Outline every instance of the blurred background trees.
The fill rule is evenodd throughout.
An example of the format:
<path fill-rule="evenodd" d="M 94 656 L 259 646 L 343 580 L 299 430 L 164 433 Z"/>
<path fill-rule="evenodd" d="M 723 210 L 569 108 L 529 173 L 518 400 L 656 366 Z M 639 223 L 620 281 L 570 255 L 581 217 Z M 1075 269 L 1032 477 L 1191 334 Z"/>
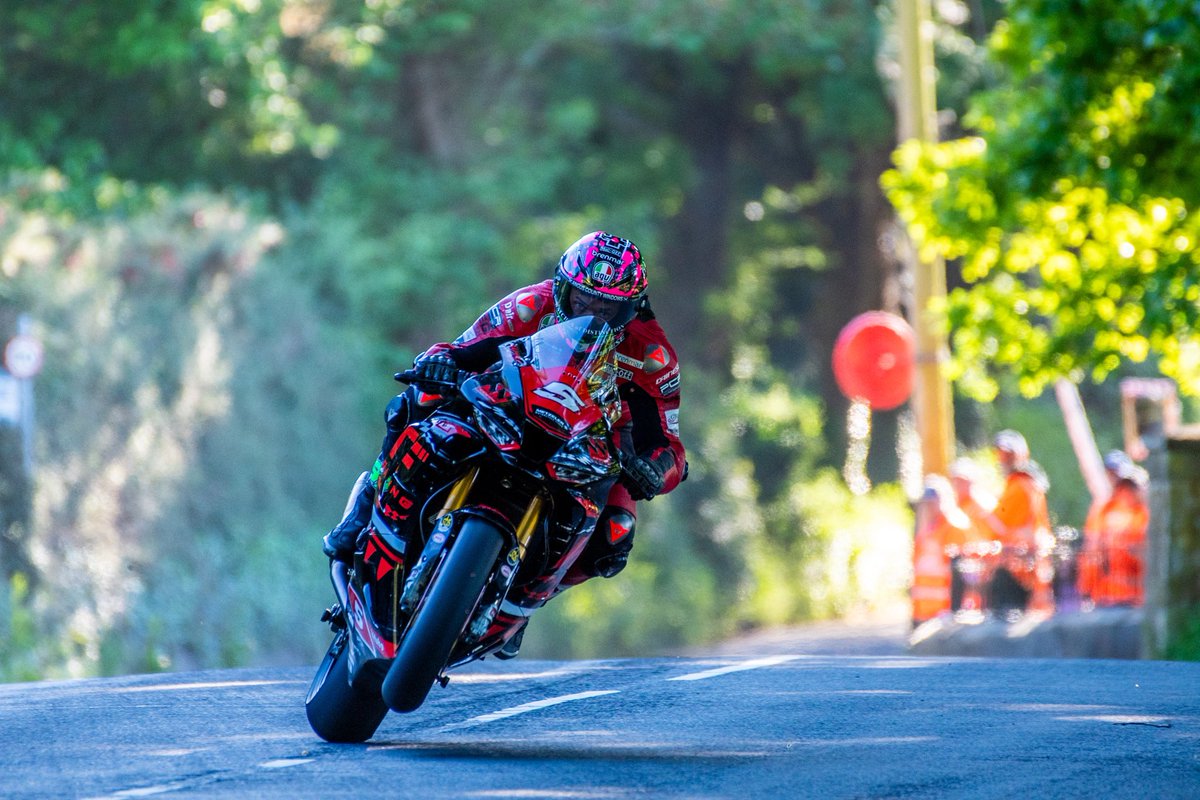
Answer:
<path fill-rule="evenodd" d="M 0 622 L 0 675 L 20 677 L 306 660 L 317 656 L 325 633 L 316 619 L 329 594 L 318 537 L 336 521 L 354 476 L 373 459 L 393 373 L 431 342 L 452 338 L 500 294 L 548 276 L 566 244 L 601 227 L 635 239 L 648 258 L 653 304 L 685 363 L 683 430 L 693 470 L 679 492 L 645 505 L 635 559 L 617 581 L 592 581 L 551 604 L 526 644 L 531 655 L 625 654 L 716 638 L 737 629 L 881 608 L 902 599 L 912 530 L 896 447 L 905 412 L 878 413 L 868 469 L 877 489 L 856 498 L 837 477 L 846 450 L 845 407 L 830 376 L 829 353 L 840 326 L 863 309 L 902 310 L 907 301 L 892 210 L 879 185 L 895 143 L 890 81 L 895 72 L 890 3 L 865 0 L 586 3 L 461 0 L 184 0 L 168 5 L 122 0 L 101 4 L 8 2 L 0 37 L 0 307 L 31 314 L 47 351 L 37 388 L 36 489 L 29 523 L 7 530 Z M 1006 6 L 990 0 L 936 2 L 942 104 L 948 130 L 992 126 L 1009 137 L 983 152 L 1039 141 L 1009 124 L 1052 106 L 1054 74 L 1078 89 L 1077 113 L 1117 113 L 1093 97 L 1087 65 L 1044 59 L 1059 72 L 1022 73 L 1030 48 L 1062 49 L 1035 37 L 1043 17 L 1063 19 L 1055 3 L 1014 2 L 987 59 L 982 44 Z M 887 185 L 906 219 L 943 232 L 920 242 L 961 260 L 964 278 L 997 281 L 966 243 L 1028 217 L 969 142 L 905 152 Z M 973 448 L 1000 422 L 1022 426 L 1062 491 L 1051 497 L 1064 521 L 1079 522 L 1087 501 L 1053 404 L 1014 402 L 1006 391 L 995 404 L 959 400 L 959 438 Z M 1039 151 L 1041 162 L 1006 153 L 1000 167 L 1027 170 L 1030 202 L 1064 202 L 1050 169 L 1063 155 Z M 1155 107 L 1135 82 L 1116 79 L 1148 68 L 1133 43 L 1103 85 L 1144 111 Z M 960 338 L 965 386 L 991 385 L 970 366 L 987 345 Z M 1158 211 L 1120 187 L 1101 184 L 1106 196 L 1153 221 Z M 1189 62 L 1161 57 L 1155 67 L 1184 92 Z M 971 192 L 937 194 L 937 170 L 964 165 L 952 178 Z M 1178 221 L 1168 183 L 1143 187 Z M 1162 25 L 1168 55 L 1194 32 Z M 1134 141 L 1114 119 L 1112 144 Z M 970 117 L 954 115 L 985 85 Z"/>

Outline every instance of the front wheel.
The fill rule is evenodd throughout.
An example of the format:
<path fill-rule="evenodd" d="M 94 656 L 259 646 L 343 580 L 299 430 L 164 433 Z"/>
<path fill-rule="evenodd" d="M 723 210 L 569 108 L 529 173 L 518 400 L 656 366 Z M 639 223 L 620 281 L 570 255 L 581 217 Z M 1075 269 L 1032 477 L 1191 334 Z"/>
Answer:
<path fill-rule="evenodd" d="M 388 707 L 399 712 L 413 711 L 422 704 L 437 677 L 446 664 L 460 635 L 471 618 L 505 542 L 503 534 L 487 521 L 473 517 L 467 519 L 445 558 L 437 570 L 403 639 L 382 686 L 382 695 Z"/>
<path fill-rule="evenodd" d="M 312 729 L 323 739 L 330 742 L 355 743 L 366 741 L 373 735 L 389 710 L 377 692 L 369 692 L 352 686 L 349 681 L 347 632 L 343 631 L 335 638 L 314 677 L 306 699 L 306 713 Z"/>

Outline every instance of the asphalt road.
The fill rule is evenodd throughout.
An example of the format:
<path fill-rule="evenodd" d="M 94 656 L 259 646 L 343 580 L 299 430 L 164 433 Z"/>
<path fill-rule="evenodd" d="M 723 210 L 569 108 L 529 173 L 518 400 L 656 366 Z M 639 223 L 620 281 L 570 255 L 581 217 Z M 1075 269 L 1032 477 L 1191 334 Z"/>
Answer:
<path fill-rule="evenodd" d="M 318 740 L 307 725 L 302 701 L 312 669 L 216 671 L 0 686 L 0 796 L 7 798 L 257 797 L 598 798 L 1200 798 L 1200 664 L 1140 661 L 923 658 L 900 655 L 818 655 L 775 647 L 758 654 L 578 662 L 488 662 L 460 672 L 413 715 L 390 715 L 366 745 L 331 745 Z"/>

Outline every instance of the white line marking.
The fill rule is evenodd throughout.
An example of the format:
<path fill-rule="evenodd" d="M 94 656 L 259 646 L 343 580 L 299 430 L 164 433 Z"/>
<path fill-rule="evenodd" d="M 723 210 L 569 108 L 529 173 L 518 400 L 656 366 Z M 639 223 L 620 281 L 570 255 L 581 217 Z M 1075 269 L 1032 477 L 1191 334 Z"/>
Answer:
<path fill-rule="evenodd" d="M 149 685 L 115 688 L 107 691 L 118 693 L 129 693 L 190 690 L 203 690 L 221 688 L 230 688 L 268 686 L 301 683 L 296 681 L 270 680 L 259 680 L 255 681 L 228 681 L 184 683 Z"/>
<path fill-rule="evenodd" d="M 145 797 L 177 791 L 188 788 L 189 783 L 185 781 L 178 781 L 173 783 L 157 785 L 139 788 L 133 788 L 119 791 L 112 794 L 90 798 L 87 800 L 120 800 L 124 798 Z"/>
<path fill-rule="evenodd" d="M 483 724 L 569 702 L 619 693 L 619 690 L 598 690 L 583 692 L 540 700 L 471 718 L 466 721 L 445 726 L 441 730 L 446 731 Z"/>
<path fill-rule="evenodd" d="M 301 765 L 315 760 L 311 758 L 281 758 L 264 762 L 258 765 L 260 768 L 271 769 L 275 769 Z"/>
<path fill-rule="evenodd" d="M 693 681 L 702 680 L 731 673 L 756 669 L 780 664 L 802 658 L 798 655 L 781 655 L 751 660 L 720 668 L 668 678 L 669 681 Z"/>

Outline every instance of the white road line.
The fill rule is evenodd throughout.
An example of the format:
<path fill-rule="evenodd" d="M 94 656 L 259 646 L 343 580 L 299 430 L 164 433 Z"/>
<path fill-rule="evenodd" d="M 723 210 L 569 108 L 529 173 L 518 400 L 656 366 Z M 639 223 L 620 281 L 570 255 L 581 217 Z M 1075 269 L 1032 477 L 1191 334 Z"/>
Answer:
<path fill-rule="evenodd" d="M 172 783 L 122 790 L 109 795 L 94 797 L 86 800 L 123 800 L 124 798 L 147 797 L 181 790 L 189 788 L 190 784 L 186 781 L 179 781 Z"/>
<path fill-rule="evenodd" d="M 279 769 L 309 763 L 315 759 L 309 758 L 280 758 L 260 763 L 258 766 L 265 769 Z"/>
<path fill-rule="evenodd" d="M 459 723 L 444 726 L 441 730 L 446 731 L 479 725 L 569 702 L 619 693 L 619 690 L 598 690 L 583 692 L 540 700 L 478 716 Z"/>
<path fill-rule="evenodd" d="M 697 681 L 732 673 L 756 669 L 780 664 L 802 658 L 798 655 L 782 655 L 751 660 L 728 666 L 705 671 L 678 676 L 666 679 L 670 681 Z"/>
<path fill-rule="evenodd" d="M 145 685 L 115 688 L 107 691 L 116 693 L 160 692 L 167 691 L 194 690 L 204 690 L 220 688 L 233 688 L 267 686 L 303 683 L 296 681 L 274 680 L 255 680 L 253 681 L 225 681 Z"/>

